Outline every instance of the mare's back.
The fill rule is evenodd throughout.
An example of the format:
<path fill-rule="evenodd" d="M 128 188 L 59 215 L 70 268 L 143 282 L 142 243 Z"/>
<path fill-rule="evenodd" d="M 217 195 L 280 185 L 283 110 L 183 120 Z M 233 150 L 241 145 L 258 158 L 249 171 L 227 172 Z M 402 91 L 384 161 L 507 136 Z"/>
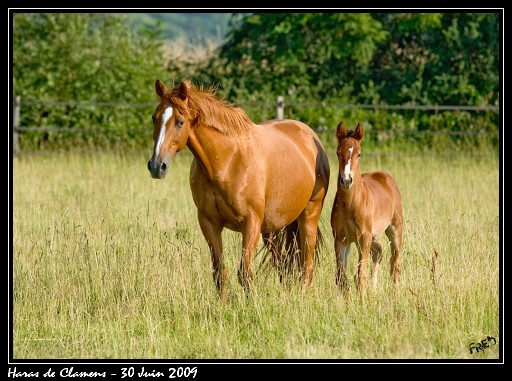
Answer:
<path fill-rule="evenodd" d="M 266 130 L 269 138 L 269 140 L 277 138 L 287 140 L 296 144 L 302 144 L 311 142 L 311 137 L 315 140 L 320 141 L 314 130 L 306 124 L 297 120 L 287 119 L 281 120 L 269 120 L 257 126 Z"/>
<path fill-rule="evenodd" d="M 258 138 L 261 145 L 266 147 L 266 149 L 272 150 L 281 157 L 286 156 L 290 159 L 295 155 L 303 158 L 309 154 L 317 155 L 318 151 L 325 151 L 321 142 L 315 132 L 307 125 L 299 121 L 293 120 L 270 120 L 259 125 L 253 130 Z"/>
<path fill-rule="evenodd" d="M 270 120 L 256 126 L 251 132 L 251 138 L 256 148 L 258 159 L 267 162 L 268 186 L 277 189 L 281 189 L 282 194 L 287 194 L 292 190 L 297 194 L 302 189 L 309 197 L 323 187 L 327 189 L 329 181 L 329 161 L 325 150 L 320 140 L 314 131 L 307 125 L 299 121 L 287 119 L 283 120 Z"/>

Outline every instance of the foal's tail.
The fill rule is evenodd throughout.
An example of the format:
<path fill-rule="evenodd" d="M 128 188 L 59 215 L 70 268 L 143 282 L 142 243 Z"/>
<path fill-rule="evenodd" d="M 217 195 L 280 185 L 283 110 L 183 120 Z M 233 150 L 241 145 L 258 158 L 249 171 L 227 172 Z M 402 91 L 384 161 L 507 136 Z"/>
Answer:
<path fill-rule="evenodd" d="M 298 223 L 296 219 L 289 225 L 277 232 L 271 233 L 268 239 L 264 239 L 264 247 L 266 250 L 266 254 L 262 262 L 263 265 L 270 258 L 272 266 L 278 270 L 280 281 L 283 281 L 283 278 L 292 275 L 295 269 L 298 269 L 300 250 L 300 236 Z M 314 261 L 318 264 L 319 257 L 319 253 L 326 245 L 325 239 L 319 224 L 317 228 L 317 236 L 314 254 Z"/>

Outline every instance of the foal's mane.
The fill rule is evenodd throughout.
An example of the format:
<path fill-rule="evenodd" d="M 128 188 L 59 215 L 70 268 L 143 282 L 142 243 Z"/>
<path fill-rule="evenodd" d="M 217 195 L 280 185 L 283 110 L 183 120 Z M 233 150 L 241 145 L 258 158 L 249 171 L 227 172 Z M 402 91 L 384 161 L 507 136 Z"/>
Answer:
<path fill-rule="evenodd" d="M 340 143 L 341 141 L 342 140 L 348 138 L 353 138 L 357 140 L 359 140 L 358 138 L 359 136 L 356 137 L 356 130 L 346 130 L 344 134 L 338 136 Z"/>
<path fill-rule="evenodd" d="M 200 125 L 202 124 L 214 128 L 224 135 L 229 136 L 239 135 L 247 131 L 253 124 L 251 120 L 244 110 L 227 101 L 221 96 L 217 92 L 215 87 L 204 88 L 201 84 L 198 88 L 189 80 L 185 80 L 184 83 L 187 87 L 187 98 L 184 102 L 179 95 L 179 86 L 168 92 L 167 97 L 170 103 L 182 113 L 192 119 L 197 119 L 196 124 Z"/>

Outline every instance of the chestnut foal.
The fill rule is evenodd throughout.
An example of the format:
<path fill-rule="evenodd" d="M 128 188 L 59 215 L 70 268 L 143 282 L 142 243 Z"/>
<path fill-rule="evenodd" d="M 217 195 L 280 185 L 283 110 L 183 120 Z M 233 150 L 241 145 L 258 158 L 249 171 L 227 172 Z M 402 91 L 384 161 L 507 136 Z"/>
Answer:
<path fill-rule="evenodd" d="M 337 152 L 339 167 L 337 190 L 331 214 L 331 224 L 334 240 L 337 267 L 336 284 L 348 295 L 348 285 L 346 273 L 348 257 L 351 243 L 356 244 L 359 255 L 356 284 L 360 295 L 363 299 L 366 291 L 368 258 L 371 251 L 373 264 L 371 273 L 372 289 L 376 288 L 378 268 L 382 257 L 383 245 L 378 241 L 377 236 L 384 232 L 390 241 L 391 246 L 390 273 L 393 278 L 395 294 L 400 275 L 400 252 L 402 244 L 403 223 L 401 194 L 397 184 L 389 173 L 380 171 L 361 174 L 359 159 L 361 152 L 361 141 L 365 135 L 363 127 L 360 122 L 355 129 L 347 131 L 341 121 L 337 128 L 336 134 L 338 141 Z"/>

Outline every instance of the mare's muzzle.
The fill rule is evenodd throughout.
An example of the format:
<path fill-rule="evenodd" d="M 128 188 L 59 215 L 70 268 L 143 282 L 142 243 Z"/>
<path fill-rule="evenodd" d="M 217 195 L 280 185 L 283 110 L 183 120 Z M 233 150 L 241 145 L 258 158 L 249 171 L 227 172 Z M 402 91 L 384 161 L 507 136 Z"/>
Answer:
<path fill-rule="evenodd" d="M 148 162 L 147 166 L 152 178 L 157 179 L 163 179 L 167 173 L 168 167 L 167 163 L 157 160 L 153 157 L 148 161 Z"/>

